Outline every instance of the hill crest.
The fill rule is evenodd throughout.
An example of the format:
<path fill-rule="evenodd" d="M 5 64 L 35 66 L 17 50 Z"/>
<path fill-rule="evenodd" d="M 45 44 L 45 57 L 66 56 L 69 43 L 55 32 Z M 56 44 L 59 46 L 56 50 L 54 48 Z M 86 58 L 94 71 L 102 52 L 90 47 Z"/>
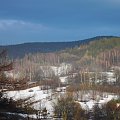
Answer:
<path fill-rule="evenodd" d="M 104 39 L 117 38 L 119 37 L 113 36 L 97 36 L 95 37 L 83 40 L 74 41 L 66 42 L 37 42 L 25 43 L 13 45 L 0 46 L 0 49 L 7 49 L 8 53 L 10 57 L 15 58 L 20 57 L 18 58 L 24 57 L 25 54 L 34 53 L 40 52 L 42 53 L 55 52 L 67 49 L 68 48 L 73 48 L 77 46 L 80 46 L 82 44 L 86 44 L 92 41 Z"/>

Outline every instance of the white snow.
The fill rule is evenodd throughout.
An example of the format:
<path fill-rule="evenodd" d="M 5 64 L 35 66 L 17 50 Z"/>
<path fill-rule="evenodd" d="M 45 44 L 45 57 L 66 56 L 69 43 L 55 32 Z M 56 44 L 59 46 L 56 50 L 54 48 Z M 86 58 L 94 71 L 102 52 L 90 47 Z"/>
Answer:
<path fill-rule="evenodd" d="M 48 89 L 50 90 L 41 90 L 41 87 L 37 86 L 37 87 L 30 88 L 25 90 L 13 91 L 7 91 L 6 94 L 9 98 L 13 98 L 15 100 L 20 99 L 24 99 L 28 97 L 33 97 L 30 99 L 32 102 L 39 101 L 35 103 L 34 102 L 33 107 L 38 110 L 42 109 L 46 107 L 46 108 L 48 111 L 49 114 L 50 112 L 50 117 L 53 113 L 53 102 L 58 98 L 59 94 L 63 94 L 65 93 L 60 91 L 58 92 L 52 92 L 52 90 Z M 61 89 L 62 91 L 65 90 L 65 87 L 62 87 Z M 58 89 L 60 89 L 59 87 Z"/>
<path fill-rule="evenodd" d="M 39 102 L 34 104 L 34 108 L 36 109 L 40 109 L 40 106 L 42 108 L 46 107 L 49 112 L 51 112 L 51 107 L 52 109 L 51 102 L 50 100 L 49 102 L 50 97 L 52 93 L 51 94 L 51 90 L 46 91 L 45 89 L 44 91 L 39 89 L 41 88 L 38 86 L 39 87 L 34 87 L 29 89 L 17 91 L 10 91 L 6 92 L 6 95 L 10 98 L 11 96 L 14 100 L 27 98 L 28 97 L 32 97 L 31 100 L 32 101 L 39 101 Z"/>
<path fill-rule="evenodd" d="M 38 110 L 39 110 L 46 107 L 51 116 L 53 113 L 53 101 L 55 101 L 60 94 L 64 94 L 66 88 L 60 88 L 56 89 L 56 92 L 51 92 L 53 91 L 49 89 L 48 91 L 46 90 L 41 90 L 41 87 L 37 86 L 37 87 L 30 88 L 25 90 L 15 91 L 10 91 L 6 92 L 6 95 L 10 98 L 11 96 L 14 100 L 27 98 L 28 97 L 32 97 L 31 100 L 32 101 L 40 101 L 36 103 L 34 103 L 33 107 Z M 86 93 L 82 91 L 81 91 L 78 93 L 79 95 L 78 101 L 77 99 L 76 102 L 79 102 L 82 108 L 86 110 L 91 110 L 95 104 L 97 104 L 101 105 L 108 102 L 109 101 L 113 99 L 117 99 L 117 95 L 116 95 L 109 93 L 102 93 L 102 96 L 98 91 L 98 94 L 96 90 L 96 94 L 95 99 L 92 99 L 93 92 L 91 91 L 86 91 Z M 66 74 L 70 71 L 72 66 L 70 64 L 66 64 L 64 63 L 59 66 L 50 66 L 50 67 L 55 74 L 55 75 L 59 76 L 61 82 L 63 83 L 67 83 L 68 81 L 69 76 L 61 76 L 65 74 Z M 110 84 L 110 82 L 114 82 L 117 80 L 114 77 L 114 73 L 112 72 L 102 72 L 102 74 L 107 76 L 107 80 Z M 33 116 L 35 117 L 35 115 L 30 115 Z M 76 75 L 75 73 L 74 76 Z M 82 100 L 84 101 L 81 101 Z"/>
<path fill-rule="evenodd" d="M 63 76 L 65 77 L 59 77 L 59 78 L 62 84 L 63 83 L 67 83 L 68 81 L 68 76 Z"/>
<path fill-rule="evenodd" d="M 59 65 L 61 66 L 51 66 L 51 67 L 55 74 L 56 75 L 60 76 L 61 75 L 68 74 L 69 70 L 70 72 L 72 68 L 72 65 L 70 64 L 63 63 L 61 64 Z"/>
<path fill-rule="evenodd" d="M 92 100 L 92 99 L 88 101 L 84 102 L 79 102 L 82 108 L 86 110 L 92 110 L 93 106 L 96 104 L 102 105 L 113 99 L 117 99 L 119 97 L 116 95 L 109 94 L 108 96 L 103 98 L 104 99 L 96 100 Z"/>

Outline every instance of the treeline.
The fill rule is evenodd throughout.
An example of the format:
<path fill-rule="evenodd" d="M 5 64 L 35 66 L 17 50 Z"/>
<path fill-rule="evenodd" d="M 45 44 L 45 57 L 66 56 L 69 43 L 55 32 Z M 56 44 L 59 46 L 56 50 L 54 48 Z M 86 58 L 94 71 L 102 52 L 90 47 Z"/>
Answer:
<path fill-rule="evenodd" d="M 57 54 L 51 53 L 38 53 L 36 54 L 30 54 L 26 55 L 23 59 L 16 59 L 15 62 L 14 71 L 16 74 L 19 73 L 18 76 L 25 77 L 26 77 L 30 80 L 33 81 L 35 81 L 33 80 L 38 81 L 47 77 L 47 78 L 51 78 L 55 76 L 55 74 L 51 67 L 49 66 L 58 66 L 60 65 L 59 56 Z"/>
<path fill-rule="evenodd" d="M 90 91 L 90 90 L 98 92 L 97 91 L 99 92 L 106 93 L 112 93 L 116 94 L 120 96 L 120 88 L 118 87 L 117 87 L 110 85 L 93 85 L 85 84 L 82 84 L 78 85 L 73 85 L 68 87 L 67 90 L 69 92 L 85 91 Z"/>

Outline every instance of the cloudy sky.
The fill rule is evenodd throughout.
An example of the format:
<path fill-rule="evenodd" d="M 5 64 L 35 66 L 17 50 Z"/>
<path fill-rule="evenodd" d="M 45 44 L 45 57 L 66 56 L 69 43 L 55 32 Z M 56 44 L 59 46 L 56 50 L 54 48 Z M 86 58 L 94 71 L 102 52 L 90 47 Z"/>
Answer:
<path fill-rule="evenodd" d="M 107 35 L 120 36 L 120 0 L 0 0 L 0 45 L 7 44 L 14 44 L 28 42 L 38 42 L 59 41 L 69 41 L 80 40 L 91 37 L 103 35 Z"/>

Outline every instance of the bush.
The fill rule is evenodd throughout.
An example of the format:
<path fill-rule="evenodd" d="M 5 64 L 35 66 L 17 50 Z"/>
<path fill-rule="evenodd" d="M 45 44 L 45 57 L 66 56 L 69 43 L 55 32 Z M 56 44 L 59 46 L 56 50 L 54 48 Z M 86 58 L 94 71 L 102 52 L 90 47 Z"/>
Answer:
<path fill-rule="evenodd" d="M 62 118 L 64 119 L 62 120 L 74 120 L 72 119 L 77 120 L 83 120 L 84 118 L 84 114 L 85 116 L 84 112 L 86 112 L 81 108 L 80 104 L 74 101 L 72 97 L 68 96 L 66 97 L 62 97 L 58 99 L 56 104 L 54 104 L 54 111 L 55 117 Z"/>

